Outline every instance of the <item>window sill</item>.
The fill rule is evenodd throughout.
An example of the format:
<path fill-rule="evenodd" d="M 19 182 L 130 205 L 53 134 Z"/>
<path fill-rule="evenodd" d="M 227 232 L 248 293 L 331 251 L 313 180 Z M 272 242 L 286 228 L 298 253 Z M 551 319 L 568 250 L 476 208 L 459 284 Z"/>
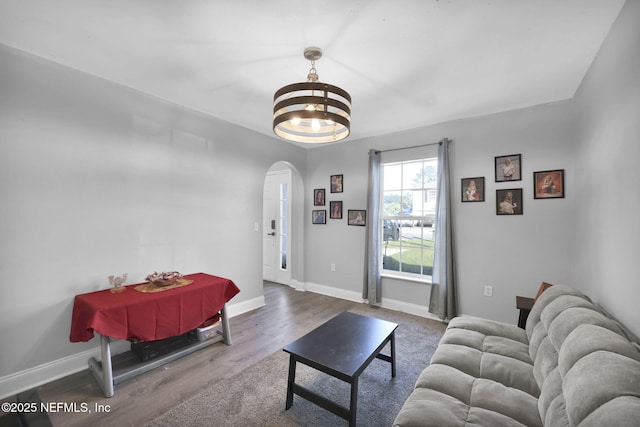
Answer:
<path fill-rule="evenodd" d="M 380 273 L 382 278 L 390 278 L 396 280 L 400 280 L 410 282 L 418 283 L 427 285 L 431 285 L 432 281 L 431 277 L 425 278 L 413 277 L 399 274 L 395 274 L 387 272 Z"/>

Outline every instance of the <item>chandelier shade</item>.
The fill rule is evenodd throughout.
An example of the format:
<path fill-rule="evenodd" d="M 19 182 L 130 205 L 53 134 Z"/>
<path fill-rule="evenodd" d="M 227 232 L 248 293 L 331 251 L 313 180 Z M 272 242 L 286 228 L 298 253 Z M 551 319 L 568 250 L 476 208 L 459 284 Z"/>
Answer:
<path fill-rule="evenodd" d="M 314 66 L 315 59 L 320 59 L 321 51 L 317 48 L 306 48 L 304 57 L 312 60 L 312 68 L 308 76 L 309 81 L 286 85 L 274 93 L 273 121 L 273 130 L 275 134 L 286 140 L 303 143 L 323 143 L 336 142 L 342 140 L 350 134 L 351 110 L 351 97 L 346 91 L 336 86 L 320 82 Z"/>

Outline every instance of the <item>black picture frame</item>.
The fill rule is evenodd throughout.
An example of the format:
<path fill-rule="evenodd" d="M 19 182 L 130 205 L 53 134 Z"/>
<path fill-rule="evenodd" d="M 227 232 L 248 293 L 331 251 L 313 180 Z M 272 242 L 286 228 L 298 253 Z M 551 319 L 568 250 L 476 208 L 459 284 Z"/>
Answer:
<path fill-rule="evenodd" d="M 500 156 L 495 157 L 495 182 L 505 182 L 518 181 L 522 180 L 522 161 L 521 154 L 514 154 L 510 155 Z"/>
<path fill-rule="evenodd" d="M 485 177 L 471 177 L 469 178 L 461 178 L 461 202 L 485 202 Z"/>
<path fill-rule="evenodd" d="M 312 213 L 312 224 L 326 224 L 326 209 L 324 210 L 313 210 Z"/>
<path fill-rule="evenodd" d="M 325 199 L 326 201 L 325 194 L 325 189 L 314 189 L 314 206 L 325 206 L 326 204 Z"/>
<path fill-rule="evenodd" d="M 343 176 L 342 174 L 339 174 L 335 175 L 331 175 L 330 178 L 330 192 L 333 193 L 342 193 L 343 191 L 344 185 Z"/>
<path fill-rule="evenodd" d="M 347 221 L 348 225 L 359 226 L 366 226 L 366 210 L 348 210 L 348 214 Z"/>
<path fill-rule="evenodd" d="M 343 217 L 343 202 L 341 201 L 330 201 L 330 205 L 329 216 L 332 219 L 342 219 Z"/>
<path fill-rule="evenodd" d="M 510 188 L 508 189 L 500 189 L 496 190 L 496 215 L 523 215 L 523 188 Z"/>
<path fill-rule="evenodd" d="M 533 173 L 534 199 L 546 199 L 565 198 L 565 190 L 564 169 L 557 169 L 555 170 L 537 171 Z"/>

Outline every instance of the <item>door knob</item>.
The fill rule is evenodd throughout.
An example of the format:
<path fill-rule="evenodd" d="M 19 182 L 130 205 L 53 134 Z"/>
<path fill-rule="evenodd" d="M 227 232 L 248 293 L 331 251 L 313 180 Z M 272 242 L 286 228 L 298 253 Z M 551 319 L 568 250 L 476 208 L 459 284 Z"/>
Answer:
<path fill-rule="evenodd" d="M 269 236 L 275 236 L 275 232 L 270 232 L 272 233 L 268 233 Z"/>

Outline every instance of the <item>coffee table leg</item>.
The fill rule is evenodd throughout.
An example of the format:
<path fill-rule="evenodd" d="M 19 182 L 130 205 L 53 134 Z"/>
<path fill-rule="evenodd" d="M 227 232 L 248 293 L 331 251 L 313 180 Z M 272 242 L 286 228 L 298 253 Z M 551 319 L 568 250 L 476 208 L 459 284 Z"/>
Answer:
<path fill-rule="evenodd" d="M 396 362 L 395 341 L 395 331 L 393 331 L 391 335 L 391 359 L 392 373 L 392 377 L 396 377 Z"/>
<path fill-rule="evenodd" d="M 350 408 L 350 415 L 349 426 L 356 426 L 357 399 L 358 389 L 358 376 L 352 379 L 351 385 Z"/>
<path fill-rule="evenodd" d="M 290 409 L 293 403 L 293 385 L 295 381 L 296 361 L 293 355 L 290 355 L 289 368 L 287 387 L 286 410 Z"/>

